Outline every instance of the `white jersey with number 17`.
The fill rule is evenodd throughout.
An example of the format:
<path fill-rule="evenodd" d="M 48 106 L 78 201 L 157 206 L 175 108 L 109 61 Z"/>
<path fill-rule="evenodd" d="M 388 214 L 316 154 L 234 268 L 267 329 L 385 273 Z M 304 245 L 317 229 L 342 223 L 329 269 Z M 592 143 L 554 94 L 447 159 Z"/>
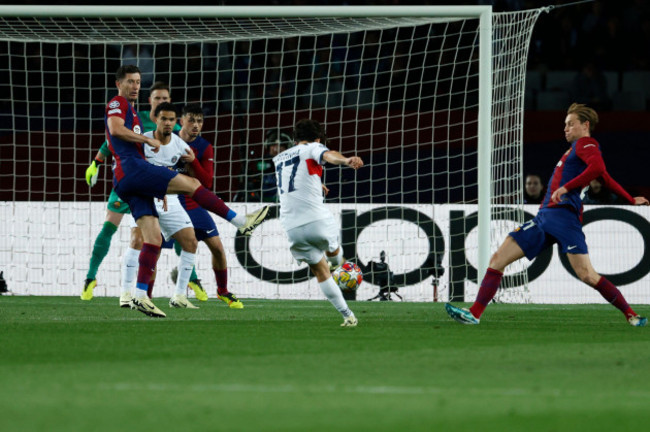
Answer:
<path fill-rule="evenodd" d="M 323 154 L 329 149 L 322 144 L 314 142 L 306 144 L 299 144 L 282 152 L 273 158 L 276 172 L 276 179 L 280 201 L 280 221 L 283 228 L 287 230 L 315 221 L 332 217 L 324 202 L 321 179 L 324 165 Z"/>

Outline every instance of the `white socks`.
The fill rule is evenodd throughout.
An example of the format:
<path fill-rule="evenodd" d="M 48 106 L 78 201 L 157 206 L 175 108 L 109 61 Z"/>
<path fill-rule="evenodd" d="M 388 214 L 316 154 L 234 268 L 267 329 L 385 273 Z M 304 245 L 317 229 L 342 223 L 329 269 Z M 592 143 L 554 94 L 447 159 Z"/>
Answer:
<path fill-rule="evenodd" d="M 241 228 L 246 222 L 246 216 L 242 214 L 237 214 L 234 218 L 229 221 L 238 228 Z"/>
<path fill-rule="evenodd" d="M 335 308 L 345 317 L 353 315 L 352 311 L 349 308 L 344 298 L 340 289 L 332 277 L 331 277 L 326 280 L 319 283 L 322 291 Z"/>
<path fill-rule="evenodd" d="M 180 295 L 186 295 L 187 291 L 187 287 L 190 279 L 195 260 L 195 254 L 183 250 L 180 255 L 180 259 L 178 267 L 178 275 L 177 282 L 175 290 L 175 294 Z"/>
<path fill-rule="evenodd" d="M 122 294 L 131 294 L 136 279 L 139 266 L 138 258 L 139 258 L 140 251 L 129 247 L 126 252 L 123 258 L 122 284 L 121 291 Z"/>
<path fill-rule="evenodd" d="M 337 267 L 341 265 L 343 261 L 342 249 L 339 246 L 338 250 L 338 254 L 333 256 L 329 256 L 326 254 L 325 256 L 328 262 L 334 266 L 335 267 Z"/>

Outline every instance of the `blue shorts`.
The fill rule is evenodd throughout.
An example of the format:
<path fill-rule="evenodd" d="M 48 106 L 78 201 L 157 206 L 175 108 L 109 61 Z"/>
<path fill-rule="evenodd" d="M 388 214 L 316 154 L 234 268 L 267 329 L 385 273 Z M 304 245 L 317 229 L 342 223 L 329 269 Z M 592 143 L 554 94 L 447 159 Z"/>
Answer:
<path fill-rule="evenodd" d="M 208 211 L 201 207 L 190 210 L 186 210 L 194 227 L 196 239 L 200 241 L 219 235 L 216 225 L 212 217 Z"/>
<path fill-rule="evenodd" d="M 559 244 L 561 253 L 582 254 L 587 254 L 588 250 L 581 222 L 577 214 L 571 209 L 562 207 L 546 208 L 540 210 L 535 218 L 526 222 L 509 234 L 514 239 L 524 252 L 526 257 L 530 260 L 534 259 L 541 252 L 555 243 Z"/>
<path fill-rule="evenodd" d="M 118 196 L 129 205 L 133 217 L 136 221 L 141 217 L 147 215 L 158 216 L 153 200 L 154 197 L 163 199 L 166 193 L 169 183 L 178 173 L 167 168 L 153 165 L 143 159 L 132 159 L 122 165 L 126 174 L 118 183 L 113 178 L 114 189 Z"/>
<path fill-rule="evenodd" d="M 162 238 L 161 249 L 173 249 L 174 247 L 174 245 L 175 239 L 171 238 L 169 240 L 165 240 L 164 235 Z"/>

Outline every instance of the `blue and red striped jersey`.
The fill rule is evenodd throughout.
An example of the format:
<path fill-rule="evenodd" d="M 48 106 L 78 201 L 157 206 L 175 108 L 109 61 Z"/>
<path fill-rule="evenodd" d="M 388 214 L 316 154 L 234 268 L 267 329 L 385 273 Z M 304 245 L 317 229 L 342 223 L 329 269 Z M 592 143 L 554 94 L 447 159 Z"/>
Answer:
<path fill-rule="evenodd" d="M 201 136 L 197 136 L 192 142 L 187 143 L 195 154 L 195 160 L 190 164 L 179 162 L 176 167 L 176 171 L 183 174 L 189 175 L 190 167 L 193 172 L 194 176 L 200 181 L 202 185 L 208 189 L 212 188 L 214 172 L 214 152 L 211 143 Z M 179 199 L 181 203 L 186 210 L 191 210 L 200 207 L 193 199 L 185 195 L 179 195 Z"/>
<path fill-rule="evenodd" d="M 107 140 L 109 149 L 113 155 L 113 172 L 116 180 L 120 181 L 124 176 L 123 164 L 130 158 L 134 158 L 145 159 L 143 149 L 143 143 L 134 143 L 125 141 L 111 135 L 108 126 L 108 121 L 109 117 L 118 116 L 124 120 L 124 126 L 135 133 L 142 134 L 142 124 L 133 106 L 123 97 L 118 95 L 109 101 L 105 109 L 105 127 Z"/>

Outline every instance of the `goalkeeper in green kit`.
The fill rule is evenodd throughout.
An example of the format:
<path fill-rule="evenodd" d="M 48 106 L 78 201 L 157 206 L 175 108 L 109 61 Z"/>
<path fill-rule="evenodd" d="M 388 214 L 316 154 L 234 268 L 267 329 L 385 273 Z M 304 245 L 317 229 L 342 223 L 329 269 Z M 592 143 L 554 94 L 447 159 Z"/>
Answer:
<path fill-rule="evenodd" d="M 95 241 L 81 297 L 82 300 L 91 300 L 93 296 L 93 290 L 97 284 L 96 275 L 103 260 L 108 253 L 112 237 L 116 232 L 125 214 L 131 214 L 128 204 L 120 199 L 112 189 L 107 206 L 106 219 L 100 232 Z M 150 90 L 149 103 L 151 107 L 151 111 L 141 111 L 137 113 L 141 121 L 143 129 L 142 133 L 156 130 L 156 121 L 153 115 L 157 106 L 161 103 L 171 101 L 169 85 L 159 81 L 153 84 Z M 100 166 L 112 155 L 108 147 L 109 142 L 105 141 L 96 155 L 93 161 L 86 171 L 85 175 L 87 184 L 91 187 L 96 184 Z M 204 291 L 194 270 L 191 276 L 190 286 L 196 291 Z M 176 124 L 173 130 L 177 131 L 181 129 L 180 125 Z"/>

